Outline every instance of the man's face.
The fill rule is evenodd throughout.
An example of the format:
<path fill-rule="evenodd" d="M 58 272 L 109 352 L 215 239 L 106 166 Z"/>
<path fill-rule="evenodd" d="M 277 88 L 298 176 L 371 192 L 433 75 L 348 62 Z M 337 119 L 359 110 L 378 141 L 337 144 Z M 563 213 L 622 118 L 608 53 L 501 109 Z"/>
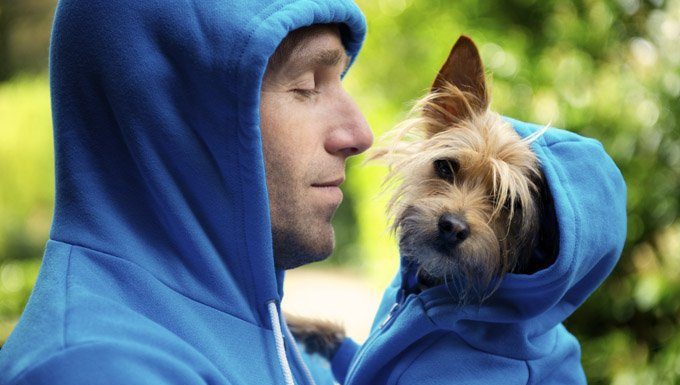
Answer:
<path fill-rule="evenodd" d="M 345 176 L 345 162 L 348 157 L 365 151 L 372 143 L 372 134 L 362 114 L 341 84 L 341 75 L 349 62 L 336 26 L 315 26 L 306 29 L 300 40 L 274 65 L 270 62 L 263 81 L 260 110 L 262 137 L 270 205 L 275 263 L 278 268 L 288 269 L 326 258 L 332 253 L 335 241 L 331 220 L 343 197 L 339 187 Z"/>

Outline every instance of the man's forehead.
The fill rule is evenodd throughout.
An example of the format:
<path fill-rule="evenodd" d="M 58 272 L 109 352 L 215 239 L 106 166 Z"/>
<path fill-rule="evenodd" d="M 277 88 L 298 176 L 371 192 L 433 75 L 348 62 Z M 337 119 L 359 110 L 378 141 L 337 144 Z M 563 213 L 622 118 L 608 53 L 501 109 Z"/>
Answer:
<path fill-rule="evenodd" d="M 295 42 L 295 46 L 291 48 L 289 57 L 285 58 L 288 64 L 304 66 L 334 66 L 349 61 L 341 41 L 339 29 L 334 25 L 321 25 L 313 26 L 293 33 L 300 33 Z"/>
<path fill-rule="evenodd" d="M 314 25 L 293 31 L 283 40 L 270 60 L 270 69 L 283 69 L 287 72 L 298 72 L 317 67 L 331 67 L 341 65 L 344 70 L 350 62 L 340 38 L 340 33 L 337 25 Z"/>
<path fill-rule="evenodd" d="M 343 70 L 347 66 L 349 59 L 342 45 L 333 47 L 316 45 L 312 45 L 299 50 L 289 58 L 286 63 L 287 71 L 306 70 L 311 68 L 324 67 L 329 67 L 342 66 Z"/>

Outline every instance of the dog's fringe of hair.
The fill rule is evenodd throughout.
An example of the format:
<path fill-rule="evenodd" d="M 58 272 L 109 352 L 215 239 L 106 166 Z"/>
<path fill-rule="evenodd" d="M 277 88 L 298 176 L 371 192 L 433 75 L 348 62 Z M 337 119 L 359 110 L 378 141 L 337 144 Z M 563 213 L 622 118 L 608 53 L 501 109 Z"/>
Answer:
<path fill-rule="evenodd" d="M 476 114 L 472 106 L 467 100 L 476 97 L 471 93 L 460 90 L 459 88 L 447 82 L 440 91 L 433 92 L 429 93 L 415 102 L 408 114 L 406 119 L 399 123 L 392 129 L 387 132 L 381 137 L 380 141 L 386 143 L 391 143 L 391 145 L 386 147 L 377 147 L 370 151 L 366 159 L 366 162 L 387 157 L 388 159 L 391 154 L 399 154 L 408 152 L 408 146 L 404 148 L 404 144 L 424 139 L 427 132 L 422 128 L 430 127 L 439 131 L 444 130 L 448 126 L 443 119 L 437 119 L 427 114 L 426 110 L 434 111 L 450 122 L 455 122 L 461 120 L 441 106 L 441 102 L 454 99 L 463 101 L 468 113 L 472 116 Z"/>

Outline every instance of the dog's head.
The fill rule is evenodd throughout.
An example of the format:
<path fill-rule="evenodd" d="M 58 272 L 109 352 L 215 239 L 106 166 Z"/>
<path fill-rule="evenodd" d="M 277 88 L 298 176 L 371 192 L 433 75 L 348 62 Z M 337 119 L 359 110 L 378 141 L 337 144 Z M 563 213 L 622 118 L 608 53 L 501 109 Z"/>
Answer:
<path fill-rule="evenodd" d="M 394 228 L 398 235 L 401 255 L 419 264 L 421 278 L 430 285 L 445 282 L 457 284 L 463 301 L 482 300 L 492 292 L 504 273 L 517 269 L 527 260 L 537 234 L 542 176 L 537 158 L 530 148 L 530 142 L 535 136 L 523 139 L 496 113 L 489 111 L 489 101 L 482 62 L 475 44 L 468 37 L 461 37 L 456 43 L 434 82 L 430 93 L 417 104 L 414 116 L 397 127 L 394 132 L 397 136 L 394 146 L 377 150 L 373 157 L 385 159 L 390 167 L 389 180 L 397 180 L 399 184 L 389 206 Z"/>

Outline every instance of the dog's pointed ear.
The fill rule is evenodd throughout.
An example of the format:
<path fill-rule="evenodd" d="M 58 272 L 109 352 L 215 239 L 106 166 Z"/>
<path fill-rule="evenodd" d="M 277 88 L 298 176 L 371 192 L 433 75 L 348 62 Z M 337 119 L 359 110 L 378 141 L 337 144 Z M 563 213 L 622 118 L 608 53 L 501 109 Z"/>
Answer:
<path fill-rule="evenodd" d="M 439 93 L 443 96 L 433 99 L 436 108 L 432 108 L 425 112 L 435 114 L 434 118 L 439 120 L 449 118 L 446 114 L 438 110 L 442 109 L 455 118 L 460 120 L 468 118 L 474 113 L 483 113 L 488 107 L 488 98 L 483 64 L 478 49 L 472 40 L 466 36 L 461 36 L 454 45 L 447 59 L 435 79 L 431 89 L 431 93 Z M 465 93 L 463 98 L 458 95 L 447 95 L 451 91 L 447 84 L 453 85 Z"/>

